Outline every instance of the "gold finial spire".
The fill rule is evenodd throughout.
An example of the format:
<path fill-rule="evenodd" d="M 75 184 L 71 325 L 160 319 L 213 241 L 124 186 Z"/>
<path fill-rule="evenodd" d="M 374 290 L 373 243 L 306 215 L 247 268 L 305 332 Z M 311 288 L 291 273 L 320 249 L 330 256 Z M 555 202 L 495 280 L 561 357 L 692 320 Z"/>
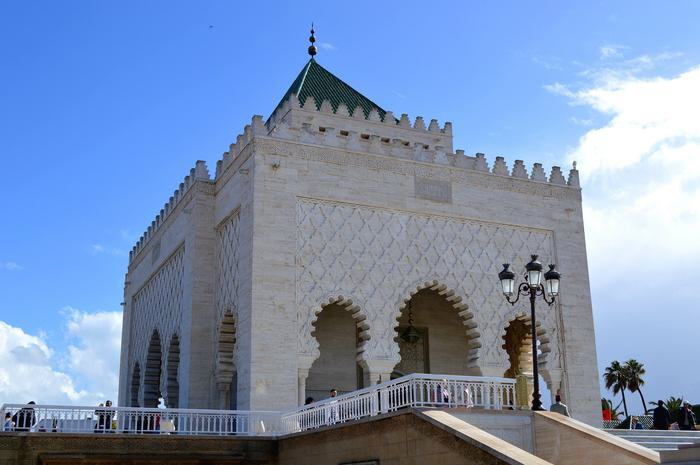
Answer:
<path fill-rule="evenodd" d="M 308 53 L 312 58 L 312 60 L 317 53 L 317 49 L 315 45 L 314 44 L 316 40 L 314 36 L 314 32 L 315 33 L 313 24 L 312 22 L 311 31 L 310 29 L 311 35 L 308 41 L 312 44 L 308 47 Z"/>

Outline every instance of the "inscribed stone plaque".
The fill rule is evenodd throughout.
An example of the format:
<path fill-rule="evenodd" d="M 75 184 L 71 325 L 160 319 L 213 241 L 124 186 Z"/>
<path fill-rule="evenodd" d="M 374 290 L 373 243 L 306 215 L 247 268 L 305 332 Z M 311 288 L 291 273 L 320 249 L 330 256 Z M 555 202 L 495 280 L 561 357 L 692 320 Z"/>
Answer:
<path fill-rule="evenodd" d="M 418 177 L 414 177 L 415 195 L 416 197 L 439 202 L 452 203 L 452 186 L 450 181 L 442 181 Z"/>

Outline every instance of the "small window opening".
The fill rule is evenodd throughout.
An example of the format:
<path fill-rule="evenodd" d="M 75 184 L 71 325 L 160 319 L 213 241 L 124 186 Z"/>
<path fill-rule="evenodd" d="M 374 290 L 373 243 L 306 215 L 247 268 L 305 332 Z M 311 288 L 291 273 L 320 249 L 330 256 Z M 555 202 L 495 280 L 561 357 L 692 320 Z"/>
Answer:
<path fill-rule="evenodd" d="M 365 140 L 369 140 L 370 136 L 369 134 L 361 134 L 361 138 Z"/>

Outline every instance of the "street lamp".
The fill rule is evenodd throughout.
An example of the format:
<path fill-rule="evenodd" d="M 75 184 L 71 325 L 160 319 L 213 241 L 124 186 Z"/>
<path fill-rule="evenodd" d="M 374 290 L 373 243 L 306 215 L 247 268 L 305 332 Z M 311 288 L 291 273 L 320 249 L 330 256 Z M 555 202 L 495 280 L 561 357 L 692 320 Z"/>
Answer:
<path fill-rule="evenodd" d="M 506 299 L 511 305 L 515 305 L 521 295 L 530 297 L 533 364 L 534 387 L 532 405 L 532 410 L 542 410 L 542 404 L 540 400 L 537 345 L 535 306 L 536 296 L 542 296 L 544 301 L 550 306 L 554 304 L 556 298 L 559 293 L 560 274 L 555 269 L 555 265 L 551 264 L 548 271 L 542 274 L 542 265 L 537 259 L 538 255 L 531 255 L 531 261 L 525 265 L 524 282 L 519 285 L 516 293 L 515 286 L 515 273 L 509 269 L 510 264 L 503 264 L 503 270 L 498 275 L 502 287 L 502 291 Z M 544 276 L 545 284 L 541 283 Z"/>

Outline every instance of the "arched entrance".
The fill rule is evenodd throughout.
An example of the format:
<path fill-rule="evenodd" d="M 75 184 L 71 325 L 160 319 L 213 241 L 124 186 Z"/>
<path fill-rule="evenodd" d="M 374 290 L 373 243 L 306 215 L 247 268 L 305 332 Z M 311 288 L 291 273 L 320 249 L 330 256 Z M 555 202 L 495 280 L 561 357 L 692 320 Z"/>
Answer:
<path fill-rule="evenodd" d="M 508 323 L 502 336 L 504 342 L 502 346 L 508 356 L 509 367 L 502 375 L 507 378 L 516 378 L 520 375 L 524 375 L 527 380 L 527 392 L 518 392 L 518 403 L 524 408 L 528 408 L 532 400 L 532 393 L 534 388 L 533 373 L 532 329 L 530 316 L 520 314 Z M 543 329 L 538 324 L 536 329 L 537 339 L 539 384 L 541 399 L 544 408 L 548 408 L 551 403 L 551 396 L 549 385 L 545 380 L 542 375 L 546 373 L 544 366 L 549 349 L 548 340 Z"/>
<path fill-rule="evenodd" d="M 358 389 L 362 384 L 362 372 L 357 360 L 358 348 L 360 344 L 359 329 L 351 311 L 348 311 L 347 303 L 334 302 L 324 306 L 313 324 L 314 330 L 312 334 L 318 342 L 320 354 L 310 368 L 305 388 L 305 395 L 317 401 L 328 397 L 330 388 L 337 389 L 340 394 Z"/>
<path fill-rule="evenodd" d="M 144 398 L 143 406 L 147 408 L 157 408 L 161 394 L 160 387 L 162 356 L 161 341 L 158 332 L 154 331 L 150 340 L 147 354 L 146 367 L 144 379 Z"/>
<path fill-rule="evenodd" d="M 510 378 L 514 378 L 521 373 L 532 378 L 532 341 L 530 320 L 522 316 L 511 321 L 506 328 L 505 333 L 502 337 L 504 341 L 502 348 L 507 352 L 509 363 L 509 368 L 504 372 L 504 377 Z"/>
<path fill-rule="evenodd" d="M 235 409 L 237 405 L 237 378 L 234 354 L 236 339 L 236 329 L 234 316 L 231 311 L 226 311 L 219 326 L 216 361 L 216 378 L 220 409 L 229 410 Z"/>
<path fill-rule="evenodd" d="M 130 404 L 131 407 L 139 407 L 139 393 L 141 381 L 141 375 L 140 366 L 138 362 L 136 362 L 132 374 L 131 381 Z"/>
<path fill-rule="evenodd" d="M 460 303 L 462 298 L 455 297 L 455 292 L 436 282 L 424 285 L 407 300 L 398 320 L 395 340 L 399 346 L 400 362 L 395 366 L 392 378 L 416 372 L 421 373 L 464 375 L 479 375 L 480 371 L 476 366 L 476 349 L 480 346 L 477 332 L 465 305 Z"/>
<path fill-rule="evenodd" d="M 180 355 L 179 337 L 175 334 L 171 339 L 168 351 L 167 362 L 167 395 L 165 401 L 166 407 L 171 408 L 178 408 L 179 404 L 179 382 L 178 378 Z"/>

